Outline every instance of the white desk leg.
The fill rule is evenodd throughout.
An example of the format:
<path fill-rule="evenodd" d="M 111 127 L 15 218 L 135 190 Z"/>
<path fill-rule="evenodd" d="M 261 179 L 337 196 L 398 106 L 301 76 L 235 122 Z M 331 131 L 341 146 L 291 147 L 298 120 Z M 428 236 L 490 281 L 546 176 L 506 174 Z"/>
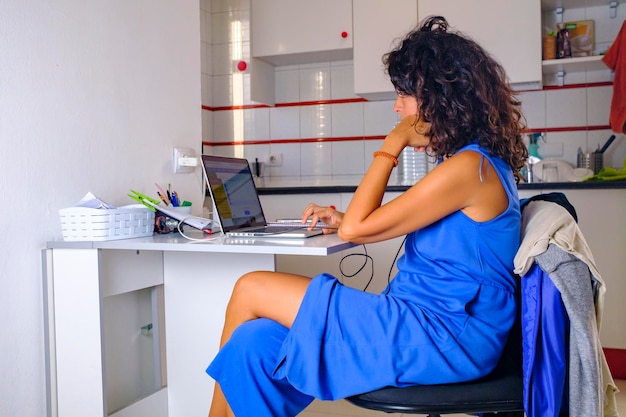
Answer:
<path fill-rule="evenodd" d="M 204 371 L 218 350 L 226 306 L 234 284 L 241 275 L 252 270 L 274 270 L 274 255 L 174 252 L 165 252 L 164 257 L 165 312 L 167 362 L 167 374 L 169 417 L 207 416 L 210 405 L 214 386 L 213 381 Z"/>
<path fill-rule="evenodd" d="M 52 270 L 53 280 L 47 280 L 47 303 L 53 303 L 54 321 L 49 327 L 54 333 L 52 337 L 55 341 L 54 352 L 55 356 L 49 359 L 55 362 L 55 375 L 51 375 L 52 384 L 56 384 L 57 410 L 51 410 L 53 416 L 66 416 L 99 417 L 106 416 L 106 403 L 104 395 L 103 359 L 103 347 L 101 321 L 101 298 L 99 274 L 99 255 L 97 249 L 54 249 L 50 258 L 53 265 L 47 265 L 48 271 Z"/>

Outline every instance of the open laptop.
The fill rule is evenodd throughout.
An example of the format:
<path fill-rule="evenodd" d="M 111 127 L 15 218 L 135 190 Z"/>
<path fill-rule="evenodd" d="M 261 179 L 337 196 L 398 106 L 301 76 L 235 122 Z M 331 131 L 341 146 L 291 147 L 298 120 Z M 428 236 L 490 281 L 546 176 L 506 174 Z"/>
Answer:
<path fill-rule="evenodd" d="M 214 219 L 217 217 L 222 232 L 227 236 L 242 237 L 305 238 L 322 234 L 322 229 L 307 230 L 307 226 L 268 224 L 263 211 L 248 161 L 244 158 L 237 158 L 202 155 L 202 162 L 205 177 L 214 208 Z"/>

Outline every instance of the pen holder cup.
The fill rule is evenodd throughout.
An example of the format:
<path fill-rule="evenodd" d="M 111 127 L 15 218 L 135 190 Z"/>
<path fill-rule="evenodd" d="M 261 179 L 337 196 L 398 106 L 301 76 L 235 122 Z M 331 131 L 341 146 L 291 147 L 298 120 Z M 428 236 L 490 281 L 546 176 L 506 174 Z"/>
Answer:
<path fill-rule="evenodd" d="M 178 207 L 174 207 L 172 208 L 173 210 L 178 211 L 182 213 L 186 213 L 191 215 L 191 206 L 180 206 Z"/>

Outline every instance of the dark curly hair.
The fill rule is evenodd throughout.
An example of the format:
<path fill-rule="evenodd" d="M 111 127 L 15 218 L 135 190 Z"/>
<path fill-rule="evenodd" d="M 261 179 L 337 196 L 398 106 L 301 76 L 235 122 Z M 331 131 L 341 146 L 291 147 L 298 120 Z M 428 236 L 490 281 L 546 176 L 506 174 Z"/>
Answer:
<path fill-rule="evenodd" d="M 420 119 L 431 123 L 430 131 L 426 132 L 430 139 L 430 154 L 439 157 L 451 156 L 464 146 L 475 141 L 494 155 L 503 159 L 512 169 L 518 182 L 520 178 L 519 172 L 528 156 L 528 151 L 522 140 L 522 132 L 525 122 L 521 109 L 521 102 L 510 87 L 503 67 L 480 46 L 476 42 L 457 32 L 449 31 L 446 19 L 440 16 L 432 16 L 425 19 L 420 26 L 409 33 L 396 48 L 383 57 L 387 72 L 398 94 L 412 96 L 417 99 Z"/>

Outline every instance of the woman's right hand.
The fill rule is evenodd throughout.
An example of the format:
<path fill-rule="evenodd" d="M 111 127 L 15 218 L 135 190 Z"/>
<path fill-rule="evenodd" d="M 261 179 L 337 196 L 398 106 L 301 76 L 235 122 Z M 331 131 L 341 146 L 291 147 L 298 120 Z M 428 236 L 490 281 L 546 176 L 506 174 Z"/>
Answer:
<path fill-rule="evenodd" d="M 337 211 L 333 206 L 327 207 L 319 206 L 311 202 L 304 210 L 302 216 L 302 222 L 306 223 L 310 218 L 311 222 L 310 230 L 320 221 L 328 225 L 330 227 L 322 229 L 324 234 L 336 233 L 344 217 L 344 213 Z"/>

